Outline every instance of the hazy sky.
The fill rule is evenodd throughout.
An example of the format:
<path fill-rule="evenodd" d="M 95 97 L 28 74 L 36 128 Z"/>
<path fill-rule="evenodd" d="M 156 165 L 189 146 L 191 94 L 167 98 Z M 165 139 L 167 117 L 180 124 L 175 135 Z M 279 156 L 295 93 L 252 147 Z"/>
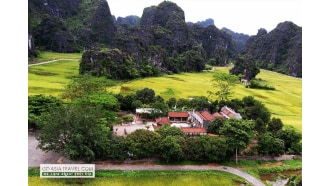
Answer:
<path fill-rule="evenodd" d="M 291 21 L 300 26 L 302 26 L 302 0 L 171 0 L 182 8 L 185 13 L 186 22 L 193 22 L 202 21 L 209 18 L 213 18 L 216 26 L 220 29 L 226 27 L 236 32 L 251 35 L 256 35 L 259 28 L 264 28 L 268 31 L 270 31 L 276 27 L 278 23 L 285 21 Z M 158 4 L 165 0 L 107 0 L 109 4 L 112 15 L 119 17 L 119 16 L 124 17 L 130 15 L 136 15 L 140 17 L 142 16 L 143 8 Z"/>

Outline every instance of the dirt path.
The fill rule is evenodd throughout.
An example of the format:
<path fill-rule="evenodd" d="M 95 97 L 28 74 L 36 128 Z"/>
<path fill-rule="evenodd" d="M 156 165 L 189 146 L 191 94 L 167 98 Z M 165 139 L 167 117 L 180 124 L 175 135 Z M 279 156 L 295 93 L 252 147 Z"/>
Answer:
<path fill-rule="evenodd" d="M 96 170 L 198 170 L 215 170 L 228 172 L 239 176 L 243 178 L 250 183 L 255 186 L 264 186 L 263 182 L 260 180 L 243 171 L 230 167 L 218 165 L 217 164 L 197 165 L 157 165 L 152 162 L 154 161 L 143 161 L 139 162 L 135 161 L 127 161 L 124 163 L 120 163 L 96 162 L 95 165 Z M 46 153 L 37 148 L 38 142 L 35 137 L 35 133 L 29 133 L 28 138 L 28 166 L 33 167 L 38 167 L 42 164 L 62 164 L 85 163 L 81 161 L 73 161 L 63 157 L 61 154 L 50 152 Z"/>
<path fill-rule="evenodd" d="M 53 59 L 55 60 L 46 61 L 37 63 L 29 64 L 28 65 L 28 66 L 32 66 L 44 64 L 50 63 L 62 60 L 78 60 L 76 59 Z"/>

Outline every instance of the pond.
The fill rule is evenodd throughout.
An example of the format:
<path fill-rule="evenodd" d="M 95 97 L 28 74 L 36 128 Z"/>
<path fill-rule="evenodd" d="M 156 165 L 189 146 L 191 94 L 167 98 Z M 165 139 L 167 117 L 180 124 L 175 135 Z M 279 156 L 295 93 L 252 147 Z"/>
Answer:
<path fill-rule="evenodd" d="M 268 173 L 262 174 L 260 175 L 260 179 L 264 182 L 266 181 L 272 185 L 273 186 L 285 186 L 289 181 L 290 176 L 295 175 L 301 176 L 302 172 L 301 170 L 298 171 L 286 171 L 278 173 Z"/>

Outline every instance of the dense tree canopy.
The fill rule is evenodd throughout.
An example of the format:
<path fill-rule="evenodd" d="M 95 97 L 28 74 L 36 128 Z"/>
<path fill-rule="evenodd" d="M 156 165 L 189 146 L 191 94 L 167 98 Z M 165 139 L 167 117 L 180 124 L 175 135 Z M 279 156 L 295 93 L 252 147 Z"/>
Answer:
<path fill-rule="evenodd" d="M 122 161 L 127 159 L 129 155 L 128 154 L 128 147 L 127 142 L 125 138 L 121 136 L 117 136 L 113 138 L 112 137 L 110 144 L 109 142 L 106 148 L 106 153 L 103 159 L 112 160 L 120 160 Z"/>
<path fill-rule="evenodd" d="M 258 65 L 254 59 L 251 56 L 245 55 L 241 56 L 240 56 L 235 63 L 234 67 L 231 70 L 230 68 L 230 73 L 233 74 L 237 75 L 241 75 L 243 79 L 251 80 L 256 77 L 256 76 L 260 71 L 260 69 Z"/>
<path fill-rule="evenodd" d="M 247 120 L 229 119 L 225 121 L 224 125 L 219 131 L 220 135 L 223 135 L 226 139 L 229 149 L 230 150 L 236 150 L 236 156 L 237 158 L 237 151 L 245 149 L 254 136 L 254 128 L 255 123 L 253 121 Z M 237 159 L 236 158 L 236 163 L 237 163 Z"/>
<path fill-rule="evenodd" d="M 56 97 L 49 95 L 51 96 L 48 96 L 40 94 L 41 95 L 34 95 L 28 96 L 28 124 L 29 128 L 38 128 L 37 123 L 39 122 L 40 118 L 40 117 L 43 113 L 47 113 L 51 111 L 49 110 L 63 106 L 62 100 Z"/>
<path fill-rule="evenodd" d="M 228 145 L 225 138 L 219 137 L 204 137 L 204 136 L 202 137 L 207 139 L 207 140 L 206 144 L 204 146 L 206 155 L 206 159 L 210 162 L 221 162 L 225 160 L 226 158 L 227 153 Z"/>
<path fill-rule="evenodd" d="M 286 152 L 294 154 L 301 154 L 302 152 L 301 139 L 302 141 L 302 134 L 296 130 L 296 129 L 291 126 L 287 126 L 283 129 L 278 130 L 276 136 L 284 141 L 285 149 Z"/>
<path fill-rule="evenodd" d="M 210 133 L 215 134 L 219 134 L 219 130 L 223 127 L 226 119 L 219 117 L 216 118 L 208 124 L 207 128 L 207 132 Z"/>
<path fill-rule="evenodd" d="M 275 133 L 283 128 L 283 124 L 281 120 L 282 119 L 276 118 L 272 118 L 269 123 L 268 125 L 268 129 L 267 127 L 268 131 L 269 131 L 275 134 Z"/>
<path fill-rule="evenodd" d="M 173 161 L 179 161 L 184 159 L 184 154 L 181 148 L 176 139 L 172 136 L 167 136 L 161 139 L 159 146 L 159 151 L 160 157 L 166 161 L 166 162 Z"/>
<path fill-rule="evenodd" d="M 101 119 L 104 117 L 102 113 L 98 107 L 83 105 L 69 105 L 67 106 L 54 109 L 47 113 L 42 114 L 40 122 L 41 130 L 37 138 L 39 142 L 38 147 L 46 152 L 50 151 L 59 152 L 63 152 L 65 156 L 75 159 L 82 159 L 89 161 L 103 157 L 106 153 L 106 148 L 109 142 L 110 130 Z"/>
<path fill-rule="evenodd" d="M 133 159 L 137 159 L 149 157 L 153 156 L 157 151 L 160 138 L 160 134 L 151 131 L 142 129 L 138 129 L 133 132 L 127 136 L 126 140 L 127 140 L 128 147 L 128 151 Z"/>
<path fill-rule="evenodd" d="M 144 104 L 149 104 L 154 102 L 155 98 L 155 91 L 153 89 L 145 88 L 141 90 L 139 90 L 136 92 L 136 96 L 137 100 L 139 100 Z"/>
<path fill-rule="evenodd" d="M 185 135 L 180 128 L 176 127 L 172 127 L 168 125 L 164 125 L 164 126 L 159 127 L 156 132 L 160 134 L 162 138 L 164 138 L 168 136 L 179 136 L 184 137 Z"/>
<path fill-rule="evenodd" d="M 281 139 L 274 137 L 271 133 L 267 132 L 259 136 L 257 149 L 258 149 L 259 154 L 267 155 L 278 156 L 284 154 L 285 150 L 284 141 Z"/>
<path fill-rule="evenodd" d="M 271 113 L 269 111 L 265 106 L 264 104 L 257 100 L 252 96 L 247 96 L 242 99 L 243 105 L 244 110 L 241 113 L 242 117 L 246 119 L 259 120 L 258 122 L 260 122 L 262 121 L 264 126 L 266 126 L 266 125 L 270 120 Z"/>
<path fill-rule="evenodd" d="M 173 98 L 170 98 L 167 102 L 169 108 L 171 108 L 175 107 L 177 102 L 176 98 L 172 97 Z"/>

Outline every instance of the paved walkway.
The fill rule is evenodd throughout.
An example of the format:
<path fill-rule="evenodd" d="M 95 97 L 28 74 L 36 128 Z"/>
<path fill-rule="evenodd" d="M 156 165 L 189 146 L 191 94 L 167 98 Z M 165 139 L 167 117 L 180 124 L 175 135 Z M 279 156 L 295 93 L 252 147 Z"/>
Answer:
<path fill-rule="evenodd" d="M 255 186 L 264 186 L 265 184 L 260 180 L 243 171 L 230 167 L 210 164 L 206 165 L 165 165 L 143 164 L 141 165 L 137 164 L 133 165 L 129 164 L 124 165 L 122 164 L 118 165 L 114 164 L 104 164 L 100 163 L 102 164 L 95 164 L 96 171 L 97 170 L 199 170 L 197 171 L 204 170 L 215 170 L 228 172 L 244 178 L 244 179 L 250 183 Z"/>

